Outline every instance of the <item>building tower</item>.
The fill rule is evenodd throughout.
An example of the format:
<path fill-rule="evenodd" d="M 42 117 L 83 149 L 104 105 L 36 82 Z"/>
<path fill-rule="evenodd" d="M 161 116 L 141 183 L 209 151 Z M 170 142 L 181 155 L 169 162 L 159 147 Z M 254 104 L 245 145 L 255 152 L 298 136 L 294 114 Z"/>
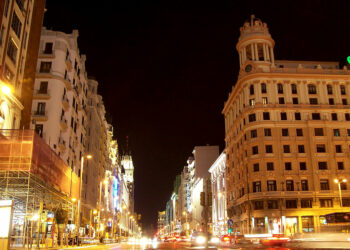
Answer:
<path fill-rule="evenodd" d="M 121 163 L 125 171 L 125 175 L 124 176 L 129 192 L 129 206 L 130 212 L 134 213 L 134 167 L 132 158 L 131 154 L 128 149 L 128 144 L 127 147 L 127 154 L 123 155 L 121 161 Z M 128 136 L 127 138 L 127 145 L 128 143 Z"/>
<path fill-rule="evenodd" d="M 266 71 L 271 64 L 274 65 L 274 54 L 273 49 L 275 43 L 270 34 L 268 30 L 267 24 L 256 18 L 252 14 L 250 22 L 246 21 L 240 29 L 240 35 L 239 40 L 236 46 L 239 56 L 241 70 L 249 72 L 254 68 L 258 68 L 264 71 Z"/>
<path fill-rule="evenodd" d="M 330 229 L 325 220 L 326 214 L 350 211 L 350 195 L 346 181 L 350 179 L 349 171 L 350 165 L 348 158 L 350 151 L 350 114 L 349 110 L 350 98 L 350 71 L 345 67 L 340 70 L 338 62 L 296 61 L 284 61 L 274 60 L 274 42 L 270 35 L 266 24 L 252 16 L 250 22 L 244 23 L 237 45 L 241 68 L 237 81 L 224 106 L 223 113 L 225 117 L 227 211 L 228 217 L 234 221 L 234 232 L 249 233 L 283 233 L 287 235 L 309 232 L 325 232 Z"/>

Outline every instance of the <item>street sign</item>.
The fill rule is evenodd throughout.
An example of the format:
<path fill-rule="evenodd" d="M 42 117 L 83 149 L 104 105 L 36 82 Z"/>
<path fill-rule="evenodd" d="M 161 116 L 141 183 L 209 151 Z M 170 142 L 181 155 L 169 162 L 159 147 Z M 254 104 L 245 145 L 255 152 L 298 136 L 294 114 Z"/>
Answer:
<path fill-rule="evenodd" d="M 227 223 L 229 227 L 233 225 L 233 220 L 231 219 L 230 218 L 227 222 Z"/>

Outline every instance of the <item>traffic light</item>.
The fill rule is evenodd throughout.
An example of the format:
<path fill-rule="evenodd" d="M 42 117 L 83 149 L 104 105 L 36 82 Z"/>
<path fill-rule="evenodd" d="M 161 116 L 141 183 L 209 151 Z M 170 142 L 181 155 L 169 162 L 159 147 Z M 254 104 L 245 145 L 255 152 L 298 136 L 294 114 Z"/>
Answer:
<path fill-rule="evenodd" d="M 208 205 L 209 207 L 212 206 L 212 192 L 208 192 Z"/>
<path fill-rule="evenodd" d="M 206 193 L 202 192 L 200 194 L 200 204 L 201 206 L 205 206 L 205 194 Z"/>
<path fill-rule="evenodd" d="M 228 231 L 229 234 L 233 233 L 232 232 L 232 228 L 229 228 Z"/>

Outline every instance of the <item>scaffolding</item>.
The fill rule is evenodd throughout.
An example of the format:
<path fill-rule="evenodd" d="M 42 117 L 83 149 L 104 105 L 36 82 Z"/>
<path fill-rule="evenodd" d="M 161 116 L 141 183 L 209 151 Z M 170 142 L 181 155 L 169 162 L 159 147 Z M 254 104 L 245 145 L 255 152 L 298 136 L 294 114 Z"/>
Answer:
<path fill-rule="evenodd" d="M 39 244 L 40 239 L 46 238 L 46 233 L 40 225 L 41 214 L 39 214 L 39 223 L 33 220 L 35 215 L 42 212 L 43 210 L 55 213 L 59 208 L 66 211 L 69 218 L 73 219 L 75 211 L 75 205 L 72 201 L 72 197 L 79 198 L 79 178 L 47 144 L 32 130 L 0 130 L 0 200 L 14 200 L 14 205 L 11 236 L 11 246 L 20 245 Z"/>

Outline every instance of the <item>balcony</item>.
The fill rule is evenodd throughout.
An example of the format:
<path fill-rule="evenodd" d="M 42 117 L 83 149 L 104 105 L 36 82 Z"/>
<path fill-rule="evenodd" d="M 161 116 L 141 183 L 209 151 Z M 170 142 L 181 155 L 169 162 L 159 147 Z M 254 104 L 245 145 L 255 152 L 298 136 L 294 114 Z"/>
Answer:
<path fill-rule="evenodd" d="M 33 120 L 40 121 L 47 121 L 48 119 L 47 115 L 47 111 L 43 110 L 37 110 L 33 112 L 32 115 Z"/>
<path fill-rule="evenodd" d="M 62 137 L 59 137 L 58 144 L 58 146 L 61 151 L 65 151 L 66 149 L 66 144 L 65 139 L 64 141 Z"/>
<path fill-rule="evenodd" d="M 69 101 L 67 97 L 67 96 L 64 95 L 62 98 L 62 104 L 65 111 L 67 111 L 69 108 Z"/>
<path fill-rule="evenodd" d="M 65 62 L 67 67 L 68 72 L 69 71 L 71 71 L 73 67 L 72 65 L 72 61 L 68 58 L 67 57 Z"/>
<path fill-rule="evenodd" d="M 38 89 L 40 90 L 34 90 L 33 99 L 40 100 L 46 100 L 50 99 L 50 95 L 48 90 L 42 90 Z"/>
<path fill-rule="evenodd" d="M 67 125 L 67 120 L 63 117 L 61 117 L 60 122 L 61 129 L 64 131 L 66 131 L 68 126 Z"/>
<path fill-rule="evenodd" d="M 79 96 L 79 91 L 77 86 L 75 85 L 73 88 L 77 96 Z"/>

